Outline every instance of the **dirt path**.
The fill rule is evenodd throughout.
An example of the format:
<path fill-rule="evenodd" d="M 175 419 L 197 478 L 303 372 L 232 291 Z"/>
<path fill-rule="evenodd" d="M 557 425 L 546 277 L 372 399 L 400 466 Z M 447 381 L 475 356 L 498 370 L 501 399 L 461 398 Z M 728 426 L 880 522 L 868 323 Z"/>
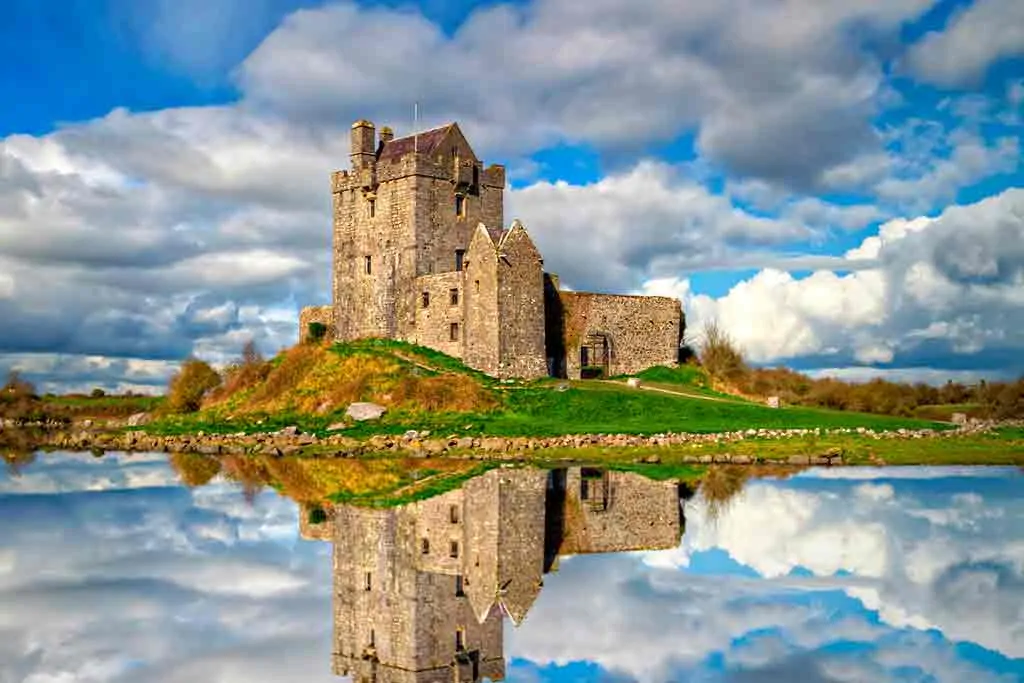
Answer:
<path fill-rule="evenodd" d="M 641 383 L 639 387 L 640 390 L 652 391 L 682 397 L 715 402 L 732 403 L 742 403 L 744 402 L 734 400 L 704 395 L 696 393 L 691 393 L 671 390 L 658 387 L 648 386 Z M 620 386 L 626 386 L 625 382 L 621 382 L 612 380 L 598 380 L 603 382 Z"/>

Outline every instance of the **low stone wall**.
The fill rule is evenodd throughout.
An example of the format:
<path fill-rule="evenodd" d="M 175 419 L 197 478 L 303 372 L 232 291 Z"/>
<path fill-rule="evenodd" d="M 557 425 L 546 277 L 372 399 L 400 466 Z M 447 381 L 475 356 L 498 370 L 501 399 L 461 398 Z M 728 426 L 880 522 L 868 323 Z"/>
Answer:
<path fill-rule="evenodd" d="M 325 337 L 332 340 L 336 335 L 335 318 L 335 310 L 333 306 L 327 305 L 322 306 L 310 306 L 302 308 L 300 313 L 299 320 L 298 339 L 300 343 L 308 337 L 308 326 L 312 323 L 320 323 L 325 325 L 327 329 Z"/>
<path fill-rule="evenodd" d="M 878 440 L 903 439 L 948 438 L 978 433 L 978 429 L 876 431 L 864 428 L 818 429 L 755 429 L 709 434 L 685 433 L 667 433 L 651 435 L 617 435 L 593 434 L 546 437 L 492 437 L 464 436 L 432 437 L 429 432 L 410 432 L 402 436 L 379 435 L 360 441 L 339 434 L 323 437 L 299 432 L 294 426 L 274 433 L 210 435 L 205 434 L 160 436 L 140 431 L 117 432 L 91 429 L 41 430 L 33 439 L 34 448 L 151 452 L 191 452 L 212 455 L 230 454 L 297 455 L 308 449 L 323 457 L 347 457 L 392 452 L 421 457 L 451 456 L 485 459 L 517 459 L 534 452 L 540 458 L 544 450 L 600 447 L 629 448 L 671 447 L 693 444 L 727 444 L 752 439 L 780 439 L 835 435 L 857 435 Z M 773 461 L 754 456 L 719 454 L 686 455 L 684 462 L 748 464 Z M 829 451 L 824 453 L 791 456 L 787 462 L 797 465 L 836 465 L 845 463 L 842 452 Z M 0 445 L 18 430 L 0 430 Z M 644 462 L 659 462 L 656 456 L 646 455 Z"/>

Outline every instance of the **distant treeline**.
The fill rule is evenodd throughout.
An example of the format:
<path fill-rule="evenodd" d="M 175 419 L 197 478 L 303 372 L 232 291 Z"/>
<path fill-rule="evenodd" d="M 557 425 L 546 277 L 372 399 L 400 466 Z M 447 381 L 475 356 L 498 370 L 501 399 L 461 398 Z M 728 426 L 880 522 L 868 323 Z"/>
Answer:
<path fill-rule="evenodd" d="M 25 379 L 15 370 L 8 373 L 5 384 L 0 389 L 0 417 L 18 422 L 68 422 L 77 418 L 117 418 L 151 410 L 163 401 L 163 397 L 132 394 L 111 395 L 98 388 L 87 394 L 71 394 L 60 396 L 50 394 L 40 395 L 33 384 Z"/>
<path fill-rule="evenodd" d="M 758 398 L 777 396 L 781 402 L 788 404 L 898 416 L 947 420 L 952 413 L 960 412 L 970 417 L 997 419 L 1024 418 L 1024 378 L 1007 382 L 987 382 L 983 380 L 975 384 L 967 385 L 950 381 L 940 387 L 923 383 L 908 384 L 876 379 L 865 382 L 848 382 L 831 378 L 815 379 L 787 368 L 753 368 L 748 365 L 738 347 L 723 329 L 713 322 L 704 326 L 696 357 L 709 375 L 727 390 Z"/>

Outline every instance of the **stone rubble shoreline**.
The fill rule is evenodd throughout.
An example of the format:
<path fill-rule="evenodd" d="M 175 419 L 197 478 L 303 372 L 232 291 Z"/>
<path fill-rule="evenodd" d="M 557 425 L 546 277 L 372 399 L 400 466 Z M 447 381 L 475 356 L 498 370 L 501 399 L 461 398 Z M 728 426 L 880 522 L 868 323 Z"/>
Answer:
<path fill-rule="evenodd" d="M 651 435 L 589 434 L 542 437 L 453 436 L 437 437 L 426 431 L 411 430 L 401 435 L 376 435 L 360 441 L 337 433 L 321 437 L 290 427 L 274 432 L 221 434 L 159 435 L 140 430 L 110 431 L 123 424 L 108 423 L 98 429 L 90 420 L 73 425 L 59 424 L 14 425 L 0 419 L 0 445 L 5 431 L 37 428 L 33 443 L 36 447 L 78 451 L 102 451 L 196 453 L 209 455 L 252 454 L 275 456 L 296 455 L 311 451 L 322 457 L 353 457 L 389 453 L 411 457 L 435 457 L 444 456 L 489 459 L 517 458 L 530 454 L 540 456 L 547 450 L 603 447 L 618 448 L 656 448 L 699 444 L 718 445 L 754 439 L 775 440 L 813 436 L 856 435 L 877 440 L 943 438 L 980 434 L 1002 426 L 1020 426 L 1022 422 L 973 421 L 950 430 L 906 429 L 880 431 L 867 428 L 753 429 L 714 433 L 663 433 Z M 833 448 L 824 452 L 790 456 L 787 462 L 805 465 L 841 465 L 845 462 L 842 450 Z M 753 464 L 767 459 L 738 454 L 689 454 L 682 461 L 705 464 L 714 463 Z M 652 454 L 639 458 L 638 462 L 660 462 L 659 456 Z"/>

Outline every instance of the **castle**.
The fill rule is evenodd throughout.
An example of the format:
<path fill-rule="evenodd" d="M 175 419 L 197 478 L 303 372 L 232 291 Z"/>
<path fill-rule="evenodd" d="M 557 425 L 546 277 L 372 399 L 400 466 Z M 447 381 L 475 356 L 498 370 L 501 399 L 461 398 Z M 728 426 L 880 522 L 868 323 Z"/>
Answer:
<path fill-rule="evenodd" d="M 630 374 L 655 365 L 676 364 L 685 323 L 680 302 L 674 298 L 572 292 L 560 290 L 557 276 L 544 272 L 542 255 L 519 220 L 504 228 L 503 206 L 505 170 L 500 164 L 483 167 L 456 123 L 397 139 L 386 126 L 377 134 L 374 124 L 360 119 L 351 128 L 351 170 L 332 173 L 333 213 L 332 305 L 303 308 L 300 317 L 300 339 L 307 335 L 311 323 L 323 324 L 331 338 L 342 341 L 366 337 L 385 337 L 423 345 L 461 359 L 469 366 L 499 378 L 569 377 Z"/>
<path fill-rule="evenodd" d="M 461 488 L 418 502 L 384 510 L 342 505 L 333 507 L 326 519 L 311 524 L 307 509 L 299 517 L 302 538 L 333 542 L 333 590 L 334 642 L 331 667 L 337 676 L 350 676 L 354 683 L 450 683 L 505 679 L 503 640 L 504 619 L 520 626 L 542 589 L 544 574 L 557 570 L 558 556 L 677 547 L 683 532 L 682 499 L 685 491 L 678 483 L 648 480 L 638 474 L 574 467 L 554 470 L 526 469 L 496 469 L 466 482 Z"/>

